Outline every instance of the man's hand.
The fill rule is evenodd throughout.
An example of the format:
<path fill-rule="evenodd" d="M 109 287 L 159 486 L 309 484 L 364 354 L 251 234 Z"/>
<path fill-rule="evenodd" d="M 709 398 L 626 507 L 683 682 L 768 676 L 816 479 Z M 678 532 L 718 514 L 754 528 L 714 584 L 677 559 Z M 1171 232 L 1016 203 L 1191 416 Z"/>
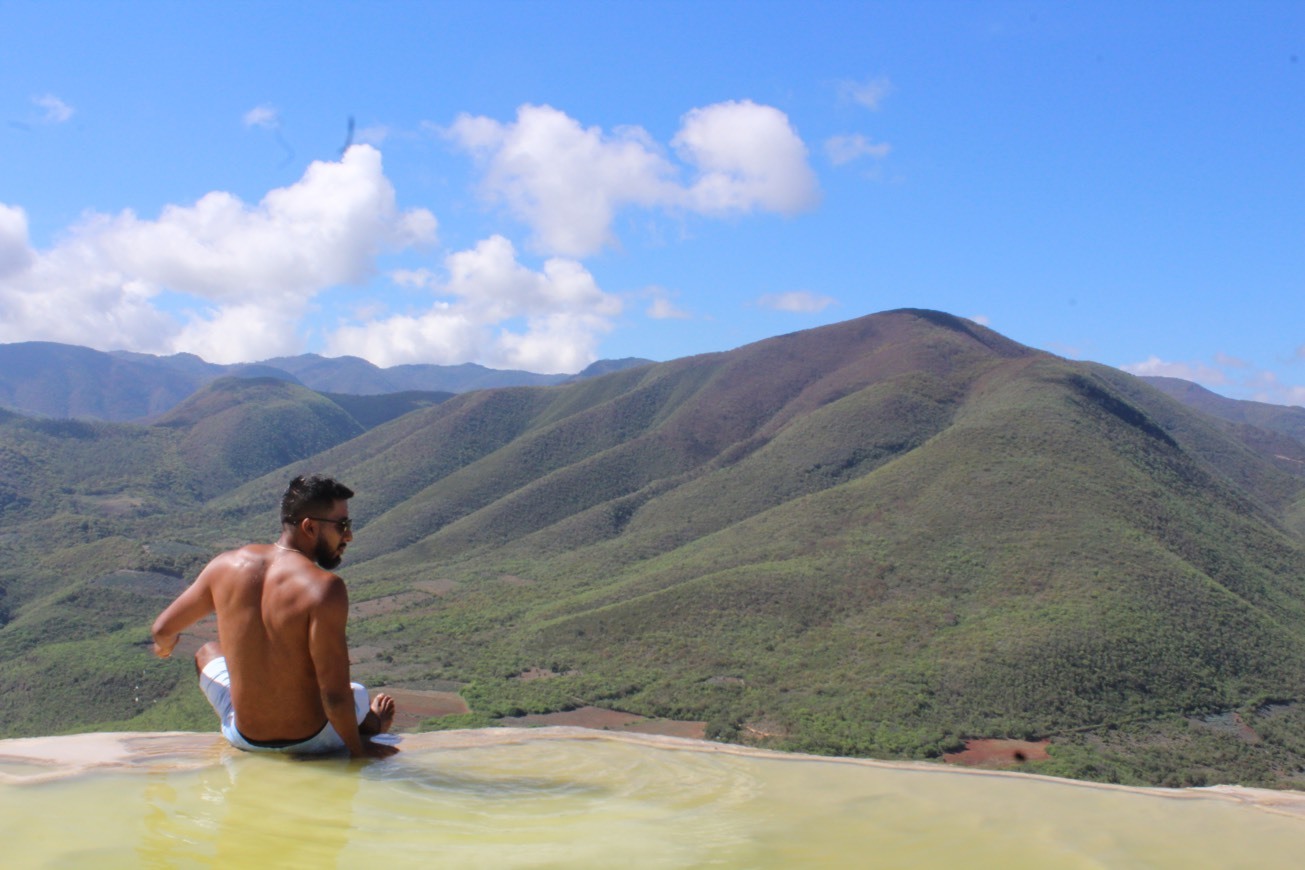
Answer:
<path fill-rule="evenodd" d="M 153 652 L 155 656 L 161 659 L 166 659 L 170 657 L 177 644 L 179 638 L 179 634 L 169 636 L 155 637 L 153 647 Z"/>
<path fill-rule="evenodd" d="M 376 742 L 363 737 L 363 758 L 376 759 L 382 759 L 392 756 L 400 751 L 398 746 L 390 743 Z"/>

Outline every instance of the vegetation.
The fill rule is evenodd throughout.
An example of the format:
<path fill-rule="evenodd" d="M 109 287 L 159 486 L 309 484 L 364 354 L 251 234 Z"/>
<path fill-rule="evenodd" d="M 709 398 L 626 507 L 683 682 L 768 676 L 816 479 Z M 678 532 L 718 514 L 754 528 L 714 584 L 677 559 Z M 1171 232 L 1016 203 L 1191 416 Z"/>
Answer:
<path fill-rule="evenodd" d="M 1052 737 L 1052 760 L 1029 764 L 1045 772 L 1118 782 L 1294 784 L 1305 763 L 1305 480 L 1282 448 L 1305 449 L 1290 432 L 1199 412 L 1123 372 L 1037 353 L 967 321 L 934 312 L 897 311 L 767 340 L 738 350 L 634 368 L 556 386 L 485 390 L 361 422 L 363 405 L 276 381 L 219 382 L 151 427 L 0 418 L 0 591 L 0 735 L 109 727 L 201 727 L 205 714 L 186 668 L 149 661 L 141 644 L 153 615 L 218 547 L 275 534 L 275 503 L 289 476 L 312 467 L 341 477 L 359 492 L 351 509 L 359 528 L 344 571 L 354 600 L 353 645 L 382 651 L 355 666 L 364 681 L 417 686 L 436 680 L 457 681 L 473 713 L 426 723 L 428 727 L 480 726 L 500 717 L 596 704 L 656 717 L 706 720 L 710 736 L 807 752 L 933 758 L 976 737 Z"/>

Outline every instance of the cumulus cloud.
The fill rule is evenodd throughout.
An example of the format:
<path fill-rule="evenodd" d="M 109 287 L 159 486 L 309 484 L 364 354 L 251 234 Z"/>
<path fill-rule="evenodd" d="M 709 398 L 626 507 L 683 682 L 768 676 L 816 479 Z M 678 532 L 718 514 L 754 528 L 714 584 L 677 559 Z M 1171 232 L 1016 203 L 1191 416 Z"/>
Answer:
<path fill-rule="evenodd" d="M 587 255 L 614 241 L 609 228 L 618 209 L 626 205 L 652 205 L 669 198 L 672 167 L 641 131 L 633 128 L 619 130 L 610 136 L 593 127 L 585 128 L 562 112 L 547 106 L 521 106 L 515 124 L 505 124 L 483 117 L 460 116 L 449 129 L 450 138 L 484 162 L 485 170 L 482 188 L 489 198 L 504 202 L 516 217 L 531 226 L 542 249 L 569 256 Z"/>
<path fill-rule="evenodd" d="M 28 239 L 28 227 L 26 214 L 21 208 L 7 206 L 0 202 L 0 280 L 11 274 L 24 270 L 30 266 L 34 258 Z"/>
<path fill-rule="evenodd" d="M 1153 355 L 1144 361 L 1120 366 L 1124 371 L 1140 376 L 1172 377 L 1201 383 L 1210 386 L 1221 386 L 1229 383 L 1229 379 L 1220 369 L 1198 362 L 1167 361 Z"/>
<path fill-rule="evenodd" d="M 793 214 L 814 205 L 818 195 L 818 183 L 807 162 L 807 149 L 783 113 L 772 107 L 743 101 L 721 103 L 690 111 L 672 143 L 683 158 L 698 168 L 699 174 L 687 194 L 692 209 L 708 213 L 746 212 L 758 209 Z"/>
<path fill-rule="evenodd" d="M 260 360 L 292 352 L 297 349 L 295 338 L 304 307 L 295 300 L 281 300 L 277 303 L 238 302 L 211 309 L 193 317 L 172 340 L 172 344 L 209 361 L 230 362 Z"/>
<path fill-rule="evenodd" d="M 40 122 L 47 124 L 62 124 L 71 119 L 74 114 L 74 108 L 52 94 L 45 94 L 32 98 L 32 103 L 43 111 Z"/>
<path fill-rule="evenodd" d="M 815 313 L 823 310 L 836 302 L 832 297 L 815 294 L 806 290 L 774 294 L 766 294 L 758 298 L 756 305 L 761 307 L 782 311 L 800 313 Z"/>
<path fill-rule="evenodd" d="M 519 263 L 514 245 L 504 237 L 496 235 L 467 250 L 452 253 L 444 259 L 444 279 L 427 270 L 402 273 L 409 286 L 425 286 L 434 298 L 424 312 L 397 315 L 370 323 L 342 325 L 329 339 L 331 353 L 358 355 L 383 366 L 417 362 L 458 363 L 470 360 L 493 367 L 546 372 L 577 372 L 596 359 L 597 339 L 611 328 L 612 320 L 621 310 L 620 300 L 600 289 L 591 274 L 577 261 L 565 258 L 549 258 L 537 272 Z"/>
<path fill-rule="evenodd" d="M 1274 371 L 1260 371 L 1243 378 L 1243 386 L 1251 400 L 1269 403 L 1300 406 L 1305 404 L 1305 386 L 1294 385 L 1283 383 Z"/>
<path fill-rule="evenodd" d="M 373 276 L 375 259 L 382 252 L 435 243 L 435 216 L 422 209 L 399 212 L 392 186 L 383 174 L 380 152 L 358 145 L 336 162 L 314 162 L 296 184 L 270 191 L 256 206 L 227 193 L 214 191 L 190 206 L 167 206 L 156 220 L 142 219 L 129 210 L 115 215 L 89 214 L 51 250 L 23 253 L 26 232 L 10 208 L 0 212 L 0 261 L 10 266 L 0 270 L 0 340 L 50 339 L 104 348 L 129 348 L 154 352 L 193 351 L 215 362 L 233 362 L 301 349 L 293 326 L 315 294 L 331 286 L 361 283 Z M 163 294 L 183 300 L 190 320 L 181 321 L 158 304 Z"/>
<path fill-rule="evenodd" d="M 865 157 L 876 159 L 883 159 L 891 152 L 891 146 L 887 143 L 874 143 L 862 134 L 850 134 L 831 137 L 825 143 L 826 157 L 835 165 L 843 165 Z"/>
<path fill-rule="evenodd" d="M 1156 376 L 1177 378 L 1193 382 L 1237 398 L 1276 404 L 1293 405 L 1305 405 L 1305 387 L 1284 383 L 1276 372 L 1269 370 L 1257 370 L 1247 361 L 1218 352 L 1213 359 L 1213 365 L 1203 362 L 1165 361 L 1154 355 L 1141 362 L 1120 366 L 1125 371 L 1140 376 Z"/>
<path fill-rule="evenodd" d="M 815 204 L 819 186 L 808 164 L 806 148 L 784 114 L 775 108 L 744 101 L 717 104 L 689 111 L 670 145 L 694 177 L 688 182 L 680 181 L 681 170 L 643 128 L 625 126 L 606 133 L 598 127 L 585 127 L 564 113 L 549 106 L 521 106 L 514 123 L 502 123 L 488 117 L 461 115 L 443 133 L 459 147 L 475 156 L 483 168 L 481 191 L 490 201 L 504 204 L 512 215 L 532 228 L 535 244 L 546 252 L 574 257 L 586 256 L 616 242 L 611 228 L 617 212 L 626 207 L 660 208 L 718 215 L 759 210 L 791 214 Z"/>

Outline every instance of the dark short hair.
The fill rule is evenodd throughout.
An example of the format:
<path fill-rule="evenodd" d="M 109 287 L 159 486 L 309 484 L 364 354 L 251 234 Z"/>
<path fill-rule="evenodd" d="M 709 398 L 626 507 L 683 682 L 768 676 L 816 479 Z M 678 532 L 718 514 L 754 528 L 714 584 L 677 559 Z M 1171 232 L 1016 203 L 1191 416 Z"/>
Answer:
<path fill-rule="evenodd" d="M 318 475 L 304 476 L 294 477 L 281 500 L 281 520 L 283 524 L 293 524 L 310 515 L 320 515 L 330 511 L 334 506 L 335 501 L 353 498 L 354 492 L 346 486 L 331 478 Z"/>

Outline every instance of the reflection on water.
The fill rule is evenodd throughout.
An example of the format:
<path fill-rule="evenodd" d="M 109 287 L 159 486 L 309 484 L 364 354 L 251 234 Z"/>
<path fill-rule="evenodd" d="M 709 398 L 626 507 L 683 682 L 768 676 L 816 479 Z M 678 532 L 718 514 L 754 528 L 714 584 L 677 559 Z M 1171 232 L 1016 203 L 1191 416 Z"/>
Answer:
<path fill-rule="evenodd" d="M 947 769 L 894 768 L 846 761 L 709 751 L 690 741 L 650 740 L 551 730 L 409 736 L 399 756 L 363 766 L 341 760 L 303 761 L 208 748 L 142 761 L 138 756 L 111 770 L 33 782 L 37 766 L 1 749 L 0 824 L 5 867 L 425 867 L 693 867 L 900 866 L 923 867 L 1296 867 L 1305 836 L 1305 818 L 1210 795 L 1143 793 L 1022 777 L 975 775 Z"/>

